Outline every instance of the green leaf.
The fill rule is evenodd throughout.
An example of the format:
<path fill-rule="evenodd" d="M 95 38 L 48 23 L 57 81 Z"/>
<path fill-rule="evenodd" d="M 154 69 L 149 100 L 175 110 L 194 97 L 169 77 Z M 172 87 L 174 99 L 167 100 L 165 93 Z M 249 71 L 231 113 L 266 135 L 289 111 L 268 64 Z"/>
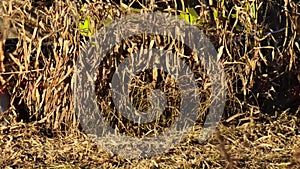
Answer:
<path fill-rule="evenodd" d="M 81 35 L 86 36 L 91 36 L 93 33 L 93 31 L 90 26 L 90 17 L 87 17 L 86 19 L 79 23 L 79 28 Z"/>
<path fill-rule="evenodd" d="M 93 31 L 91 27 L 91 19 L 88 15 L 86 18 L 82 18 L 80 17 L 79 28 L 80 34 L 84 36 L 91 36 L 93 33 Z M 86 11 L 84 6 L 82 6 L 80 10 L 81 12 L 85 12 Z"/>
<path fill-rule="evenodd" d="M 199 16 L 198 15 L 194 8 L 186 8 L 186 12 L 188 12 L 189 13 L 190 23 L 195 23 L 197 20 Z"/>
<path fill-rule="evenodd" d="M 184 19 L 186 22 L 191 23 L 196 23 L 198 18 L 198 15 L 194 8 L 186 8 L 186 11 L 185 12 L 181 12 L 180 15 L 180 17 Z"/>
<path fill-rule="evenodd" d="M 186 13 L 181 12 L 180 14 L 180 18 L 184 19 L 185 21 L 189 23 L 189 15 Z"/>
<path fill-rule="evenodd" d="M 214 19 L 217 19 L 218 17 L 218 10 L 216 8 L 213 12 Z"/>

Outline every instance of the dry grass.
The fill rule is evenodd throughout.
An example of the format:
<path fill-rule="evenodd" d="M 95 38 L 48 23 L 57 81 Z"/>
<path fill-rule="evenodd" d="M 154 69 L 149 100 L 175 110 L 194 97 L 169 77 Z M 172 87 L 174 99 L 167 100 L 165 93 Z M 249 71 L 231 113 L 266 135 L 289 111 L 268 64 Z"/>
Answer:
<path fill-rule="evenodd" d="M 0 144 L 1 156 L 1 167 L 9 166 L 13 167 L 16 166 L 28 168 L 39 167 L 62 168 L 72 168 L 76 167 L 81 168 L 85 167 L 90 168 L 98 167 L 103 168 L 193 168 L 224 168 L 229 165 L 224 155 L 224 148 L 231 161 L 231 165 L 237 168 L 296 168 L 299 163 L 299 138 L 297 125 L 300 121 L 283 113 L 280 117 L 275 120 L 262 122 L 247 122 L 237 127 L 220 125 L 218 129 L 221 136 L 222 143 L 220 143 L 216 134 L 203 145 L 197 143 L 197 137 L 201 129 L 197 128 L 188 137 L 176 146 L 163 154 L 144 159 L 135 159 L 131 160 L 122 158 L 107 152 L 99 147 L 89 138 L 81 134 L 75 133 L 69 133 L 63 136 L 60 132 L 45 131 L 44 127 L 37 123 L 33 124 L 27 124 L 19 123 L 9 127 L 1 127 L 1 140 Z"/>
<path fill-rule="evenodd" d="M 109 1 L 98 1 L 85 4 L 85 12 L 80 11 L 81 1 L 34 1 L 2 0 L 4 8 L 0 15 L 2 21 L 0 45 L 0 87 L 5 89 L 11 96 L 11 108 L 1 116 L 0 139 L 0 167 L 53 168 L 118 168 L 234 168 L 296 168 L 300 165 L 299 118 L 300 84 L 299 66 L 299 21 L 298 10 L 300 3 L 281 1 L 217 1 L 207 10 L 204 3 L 200 2 L 198 25 L 211 40 L 219 52 L 226 73 L 228 98 L 223 119 L 213 137 L 203 144 L 196 142 L 201 129 L 200 125 L 204 116 L 200 116 L 194 131 L 178 145 L 163 154 L 143 159 L 123 159 L 113 154 L 106 152 L 80 130 L 79 123 L 75 114 L 72 98 L 71 79 L 82 45 L 78 27 L 81 17 L 90 16 L 94 29 L 99 29 L 112 20 L 131 12 Z M 169 126 L 173 122 L 172 109 L 157 123 L 150 125 L 133 125 L 127 120 L 120 117 L 110 101 L 109 84 L 110 76 L 114 71 L 114 66 L 119 64 L 129 53 L 138 49 L 147 36 L 154 40 L 156 46 L 168 46 L 164 37 L 142 35 L 125 40 L 123 45 L 106 58 L 99 72 L 97 79 L 99 102 L 102 107 L 102 113 L 108 118 L 110 123 L 116 125 L 119 131 L 136 136 L 141 136 L 150 131 L 155 134 Z M 135 79 L 131 84 L 133 102 L 138 109 L 143 110 L 149 108 L 149 102 L 136 99 L 147 94 L 156 87 L 163 89 L 169 94 L 172 103 L 178 104 L 177 88 L 172 79 L 161 73 L 158 79 L 156 71 L 148 71 L 141 74 L 140 78 Z M 197 71 L 202 80 L 197 81 L 203 95 L 203 103 L 207 106 L 206 101 L 211 91 L 205 87 L 208 78 L 201 66 L 195 64 L 191 52 L 182 50 L 181 42 L 176 42 L 173 50 L 180 54 L 184 54 L 185 61 Z M 18 41 L 15 47 L 10 46 L 7 32 L 9 27 L 15 28 Z M 160 2 L 156 8 L 152 2 L 147 1 L 142 12 L 163 8 L 167 9 L 167 4 Z M 170 10 L 181 5 L 170 1 Z M 250 6 L 256 4 L 256 11 Z M 282 30 L 275 33 L 266 34 L 277 30 Z M 146 48 L 150 45 L 144 44 Z"/>

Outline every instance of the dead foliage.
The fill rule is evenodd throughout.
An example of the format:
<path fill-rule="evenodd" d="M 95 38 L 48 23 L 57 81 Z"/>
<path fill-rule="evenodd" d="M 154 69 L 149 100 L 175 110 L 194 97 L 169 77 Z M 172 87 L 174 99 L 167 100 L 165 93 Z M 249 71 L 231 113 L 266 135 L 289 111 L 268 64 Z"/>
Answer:
<path fill-rule="evenodd" d="M 204 144 L 198 144 L 197 139 L 202 123 L 209 106 L 208 99 L 210 94 L 209 79 L 203 67 L 195 61 L 193 55 L 183 44 L 174 40 L 171 46 L 167 37 L 151 35 L 139 35 L 125 40 L 113 49 L 101 64 L 95 85 L 101 112 L 110 124 L 121 132 L 141 137 L 147 133 L 155 135 L 167 128 L 174 120 L 176 106 L 171 108 L 155 123 L 143 125 L 136 125 L 127 120 L 118 113 L 111 101 L 110 84 L 112 75 L 123 60 L 142 46 L 146 48 L 158 47 L 167 48 L 181 56 L 183 60 L 197 72 L 198 82 L 204 107 L 193 132 L 175 147 L 163 154 L 146 159 L 123 159 L 102 149 L 80 129 L 78 118 L 75 113 L 71 86 L 74 67 L 80 56 L 85 38 L 81 36 L 78 26 L 82 18 L 91 17 L 91 26 L 96 30 L 115 19 L 122 17 L 131 12 L 116 2 L 105 0 L 86 2 L 75 0 L 32 1 L 2 0 L 3 9 L 0 14 L 1 25 L 0 48 L 0 88 L 11 95 L 11 108 L 1 115 L 0 140 L 0 166 L 21 167 L 29 168 L 38 167 L 69 168 L 79 167 L 124 168 L 273 168 L 290 168 L 299 166 L 299 104 L 300 98 L 299 51 L 299 2 L 278 0 L 274 1 L 216 1 L 191 3 L 187 1 L 185 6 L 194 5 L 199 13 L 197 25 L 214 44 L 226 73 L 227 97 L 225 113 L 216 133 Z M 149 100 L 141 100 L 154 89 L 161 89 L 167 93 L 169 101 L 175 105 L 179 103 L 178 86 L 166 73 L 148 69 L 130 83 L 131 92 L 130 96 L 135 107 L 141 111 L 149 108 Z M 178 1 L 135 1 L 125 2 L 143 10 L 139 12 L 163 10 L 172 14 L 182 12 L 184 5 Z M 85 10 L 80 10 L 83 5 Z"/>

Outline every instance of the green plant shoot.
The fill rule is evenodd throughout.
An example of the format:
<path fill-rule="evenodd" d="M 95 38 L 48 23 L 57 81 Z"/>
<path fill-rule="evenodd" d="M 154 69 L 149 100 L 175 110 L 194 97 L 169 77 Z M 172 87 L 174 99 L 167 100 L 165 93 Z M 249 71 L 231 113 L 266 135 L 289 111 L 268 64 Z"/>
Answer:
<path fill-rule="evenodd" d="M 186 22 L 191 23 L 196 23 L 198 18 L 198 15 L 194 8 L 186 8 L 186 11 L 181 13 L 180 12 L 180 17 L 184 19 Z"/>

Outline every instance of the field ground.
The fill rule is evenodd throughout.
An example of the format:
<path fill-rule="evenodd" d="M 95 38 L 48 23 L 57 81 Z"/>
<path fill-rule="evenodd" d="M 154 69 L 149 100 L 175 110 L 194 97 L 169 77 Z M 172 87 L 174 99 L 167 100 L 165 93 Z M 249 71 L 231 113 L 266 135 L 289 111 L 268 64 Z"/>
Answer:
<path fill-rule="evenodd" d="M 62 168 L 92 168 L 96 167 L 103 168 L 223 168 L 227 167 L 234 168 L 299 168 L 300 156 L 300 140 L 299 127 L 300 121 L 296 117 L 282 113 L 275 121 L 274 119 L 268 122 L 260 122 L 251 120 L 247 120 L 240 125 L 236 126 L 225 126 L 220 124 L 218 129 L 210 139 L 202 145 L 197 142 L 197 129 L 193 132 L 179 144 L 165 153 L 148 159 L 124 159 L 108 152 L 102 149 L 89 138 L 82 134 L 76 133 L 65 133 L 63 137 L 61 134 L 49 131 L 45 131 L 38 123 L 34 124 L 26 124 L 20 123 L 13 126 L 0 128 L 0 150 L 1 154 L 0 167 L 17 167 L 34 168 L 39 167 Z"/>

